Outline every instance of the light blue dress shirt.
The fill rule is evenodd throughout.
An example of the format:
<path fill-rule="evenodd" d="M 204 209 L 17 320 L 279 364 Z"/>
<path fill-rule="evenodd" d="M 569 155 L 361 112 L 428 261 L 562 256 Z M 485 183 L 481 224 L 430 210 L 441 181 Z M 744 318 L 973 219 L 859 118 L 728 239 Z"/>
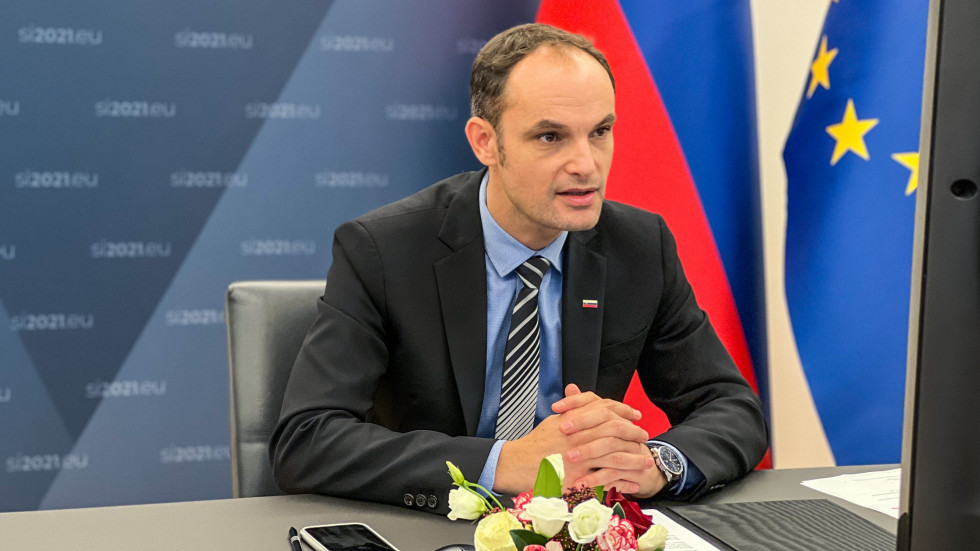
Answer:
<path fill-rule="evenodd" d="M 532 256 L 543 256 L 551 265 L 539 288 L 540 357 L 539 390 L 536 407 L 535 426 L 552 413 L 551 405 L 564 397 L 561 368 L 561 337 L 562 251 L 569 232 L 563 232 L 548 246 L 538 251 L 529 249 L 504 230 L 491 215 L 486 203 L 488 174 L 484 174 L 479 193 L 479 206 L 484 237 L 487 284 L 487 352 L 484 398 L 476 436 L 493 439 L 499 405 L 503 360 L 506 344 L 506 337 L 516 296 L 523 285 L 515 269 Z M 682 482 L 672 493 L 678 495 L 693 487 L 704 478 L 698 469 L 678 450 L 669 444 L 657 441 L 651 441 L 666 445 L 678 455 L 685 467 Z M 505 441 L 498 440 L 492 448 L 478 482 L 484 488 L 492 490 L 501 447 Z"/>
<path fill-rule="evenodd" d="M 568 232 L 562 232 L 551 244 L 539 251 L 529 249 L 500 227 L 489 212 L 486 202 L 488 175 L 485 173 L 480 189 L 479 204 L 485 244 L 485 258 L 487 282 L 487 350 L 484 398 L 477 433 L 479 437 L 494 438 L 499 405 L 503 360 L 513 307 L 517 294 L 523 285 L 515 269 L 532 256 L 543 256 L 551 265 L 545 275 L 539 288 L 540 355 L 539 390 L 536 407 L 535 424 L 552 414 L 551 405 L 564 396 L 561 372 L 561 335 L 562 251 Z M 478 483 L 487 489 L 492 489 L 502 441 L 497 441 L 491 451 Z"/>

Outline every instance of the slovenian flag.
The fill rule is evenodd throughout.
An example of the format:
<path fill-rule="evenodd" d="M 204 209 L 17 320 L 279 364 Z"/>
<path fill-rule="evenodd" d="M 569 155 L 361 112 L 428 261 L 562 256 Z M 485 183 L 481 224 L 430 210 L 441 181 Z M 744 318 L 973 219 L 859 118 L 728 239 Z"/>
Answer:
<path fill-rule="evenodd" d="M 832 451 L 838 464 L 894 463 L 900 461 L 918 151 L 928 0 L 868 0 L 831 3 L 784 152 L 788 183 L 788 216 L 786 240 L 785 283 L 790 316 L 804 372 Z"/>
<path fill-rule="evenodd" d="M 700 304 L 747 380 L 766 399 L 764 300 L 751 23 L 748 0 L 665 2 L 637 0 L 542 0 L 537 20 L 589 37 L 608 58 L 616 80 L 616 147 L 606 197 L 662 214 L 675 235 L 682 263 Z M 644 411 L 644 428 L 657 435 L 669 426 L 665 417 L 650 404 L 635 378 L 625 401 Z"/>

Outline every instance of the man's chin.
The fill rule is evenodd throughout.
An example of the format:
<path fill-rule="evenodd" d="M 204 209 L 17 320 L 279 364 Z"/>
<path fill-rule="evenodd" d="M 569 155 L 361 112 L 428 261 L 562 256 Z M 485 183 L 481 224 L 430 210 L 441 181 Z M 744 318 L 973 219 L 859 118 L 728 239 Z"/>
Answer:
<path fill-rule="evenodd" d="M 598 216 L 593 216 L 595 217 L 572 219 L 568 219 L 564 220 L 561 229 L 568 231 L 585 231 L 594 228 L 597 223 L 599 218 Z"/>
<path fill-rule="evenodd" d="M 586 210 L 582 210 L 570 212 L 563 216 L 561 220 L 562 229 L 569 231 L 583 231 L 591 229 L 598 223 L 601 211 L 601 202 Z"/>

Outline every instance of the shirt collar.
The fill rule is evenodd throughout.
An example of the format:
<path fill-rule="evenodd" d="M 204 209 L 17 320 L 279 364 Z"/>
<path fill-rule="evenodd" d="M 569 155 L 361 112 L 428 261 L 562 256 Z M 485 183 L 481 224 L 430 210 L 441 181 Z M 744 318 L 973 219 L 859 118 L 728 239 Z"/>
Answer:
<path fill-rule="evenodd" d="M 534 256 L 542 256 L 550 262 L 551 268 L 561 272 L 562 249 L 568 235 L 568 231 L 562 231 L 554 241 L 544 248 L 538 251 L 532 250 L 521 243 L 502 228 L 489 212 L 486 202 L 489 173 L 486 172 L 481 182 L 479 196 L 479 205 L 486 252 L 499 277 L 503 278 L 512 272 L 525 261 Z"/>

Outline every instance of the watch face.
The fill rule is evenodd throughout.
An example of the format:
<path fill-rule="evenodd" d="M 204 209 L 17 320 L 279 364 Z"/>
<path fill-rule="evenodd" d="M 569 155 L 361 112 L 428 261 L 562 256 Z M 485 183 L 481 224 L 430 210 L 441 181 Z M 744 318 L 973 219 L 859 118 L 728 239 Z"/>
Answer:
<path fill-rule="evenodd" d="M 668 448 L 664 447 L 660 447 L 657 451 L 660 461 L 666 470 L 676 475 L 680 475 L 683 471 L 683 466 L 679 458 Z"/>

